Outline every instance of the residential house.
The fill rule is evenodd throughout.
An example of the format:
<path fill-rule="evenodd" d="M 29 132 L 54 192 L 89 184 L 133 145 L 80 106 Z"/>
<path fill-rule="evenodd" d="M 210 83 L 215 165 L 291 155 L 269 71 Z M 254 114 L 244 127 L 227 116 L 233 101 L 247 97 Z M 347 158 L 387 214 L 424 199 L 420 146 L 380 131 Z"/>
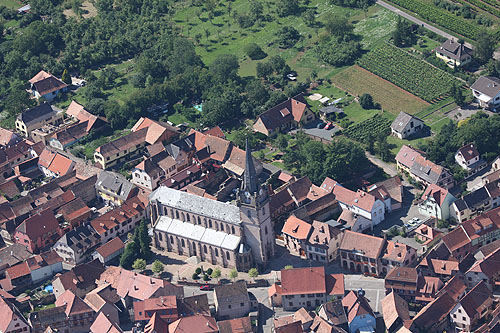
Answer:
<path fill-rule="evenodd" d="M 181 170 L 192 164 L 193 158 L 195 153 L 197 149 L 195 145 L 195 140 L 196 136 L 194 132 L 185 137 L 175 141 L 165 146 L 165 148 L 169 155 L 176 161 L 177 165 L 177 170 Z"/>
<path fill-rule="evenodd" d="M 105 264 L 105 265 L 117 258 L 124 252 L 124 244 L 119 237 L 116 237 L 96 249 L 97 257 L 101 263 Z"/>
<path fill-rule="evenodd" d="M 307 257 L 306 251 L 307 241 L 312 229 L 312 225 L 309 223 L 300 219 L 293 215 L 291 215 L 286 221 L 282 229 L 282 233 L 286 247 L 291 254 L 297 255 L 303 258 Z"/>
<path fill-rule="evenodd" d="M 132 232 L 134 228 L 138 226 L 142 220 L 147 218 L 147 213 L 144 199 L 139 196 L 135 196 L 127 200 L 119 207 L 117 207 L 94 219 L 90 222 L 93 227 L 101 237 L 101 244 L 103 244 L 118 236 L 122 235 L 129 232 Z"/>
<path fill-rule="evenodd" d="M 418 302 L 425 304 L 432 301 L 437 297 L 438 293 L 444 285 L 440 278 L 438 277 L 427 276 L 423 276 L 419 281 L 419 285 L 415 299 Z"/>
<path fill-rule="evenodd" d="M 491 110 L 495 111 L 500 104 L 500 79 L 492 76 L 480 76 L 470 87 L 474 97 L 478 100 L 480 107 Z"/>
<path fill-rule="evenodd" d="M 167 187 L 175 189 L 182 189 L 188 185 L 194 182 L 199 180 L 203 175 L 202 169 L 201 169 L 200 165 L 194 164 L 184 169 L 179 172 L 172 175 L 168 178 L 162 181 L 161 184 Z"/>
<path fill-rule="evenodd" d="M 254 328 L 250 319 L 251 318 L 247 316 L 245 317 L 232 319 L 219 321 L 217 322 L 218 328 L 218 333 L 231 333 L 235 332 L 242 333 L 251 333 L 255 332 Z"/>
<path fill-rule="evenodd" d="M 119 302 L 120 300 L 115 290 L 112 289 L 110 285 L 103 284 L 85 295 L 84 302 L 91 307 L 97 315 L 103 314 L 109 319 L 113 322 L 118 323 L 119 321 L 119 311 L 123 311 L 114 304 Z"/>
<path fill-rule="evenodd" d="M 467 173 L 465 177 L 466 179 L 473 175 L 485 168 L 487 164 L 484 160 L 480 158 L 480 155 L 475 145 L 471 143 L 463 146 L 459 149 L 455 155 L 455 160 Z"/>
<path fill-rule="evenodd" d="M 88 135 L 87 129 L 89 126 L 87 121 L 83 122 L 79 122 L 64 128 L 52 134 L 49 140 L 48 139 L 48 144 L 55 149 L 64 150 L 78 142 L 83 138 Z"/>
<path fill-rule="evenodd" d="M 101 130 L 106 127 L 108 123 L 106 119 L 102 117 L 94 115 L 87 111 L 84 107 L 73 100 L 68 107 L 66 111 L 66 115 L 71 116 L 73 119 L 78 120 L 79 123 L 87 123 L 87 127 L 85 131 L 88 135 L 91 131 L 96 132 Z"/>
<path fill-rule="evenodd" d="M 338 217 L 337 221 L 345 230 L 349 230 L 357 232 L 364 232 L 367 230 L 373 230 L 373 225 L 372 221 L 368 219 L 363 216 L 356 214 L 351 211 L 347 210 L 343 210 L 339 217 Z"/>
<path fill-rule="evenodd" d="M 426 186 L 433 184 L 440 186 L 440 187 L 448 189 L 454 186 L 454 180 L 450 171 L 445 168 L 426 159 L 425 154 L 421 151 L 415 149 L 404 144 L 396 156 L 397 169 L 402 172 L 407 172 L 415 181 L 422 183 Z"/>
<path fill-rule="evenodd" d="M 73 170 L 75 166 L 75 162 L 66 157 L 59 153 L 44 149 L 38 160 L 38 165 L 40 169 L 46 177 L 55 178 L 65 175 L 69 173 Z"/>
<path fill-rule="evenodd" d="M 430 184 L 426 189 L 422 195 L 421 200 L 418 205 L 419 212 L 425 216 L 437 218 L 439 220 L 449 220 L 452 215 L 450 212 L 450 205 L 457 199 L 446 189 L 444 189 L 434 184 Z"/>
<path fill-rule="evenodd" d="M 388 273 L 385 278 L 385 282 L 386 294 L 394 293 L 408 301 L 414 302 L 416 297 L 418 293 L 419 283 L 422 278 L 416 268 L 408 267 L 393 267 Z"/>
<path fill-rule="evenodd" d="M 421 133 L 425 127 L 424 122 L 420 119 L 416 117 L 404 112 L 400 112 L 396 118 L 391 125 L 391 134 L 401 139 L 405 139 L 412 136 L 417 135 Z"/>
<path fill-rule="evenodd" d="M 54 295 L 59 298 L 65 291 L 70 290 L 78 296 L 82 297 L 89 292 L 95 289 L 97 286 L 96 282 L 105 270 L 104 266 L 97 260 L 93 260 L 93 261 L 75 266 L 69 271 L 57 277 L 52 281 Z"/>
<path fill-rule="evenodd" d="M 106 171 L 102 171 L 99 175 L 97 181 L 95 185 L 98 196 L 107 204 L 115 206 L 120 206 L 127 200 L 131 198 L 137 194 L 137 188 L 133 184 L 128 181 L 122 176 L 118 174 L 112 172 Z"/>
<path fill-rule="evenodd" d="M 31 332 L 32 330 L 29 324 L 22 314 L 19 310 L 11 301 L 4 299 L 4 297 L 0 297 L 0 312 L 2 315 L 0 318 L 0 332 L 10 333 L 21 332 Z"/>
<path fill-rule="evenodd" d="M 351 231 L 345 231 L 339 250 L 340 258 L 342 267 L 346 269 L 379 277 L 384 276 L 395 266 L 410 266 L 416 261 L 416 250 L 404 244 L 394 242 L 381 238 Z"/>
<path fill-rule="evenodd" d="M 46 280 L 63 271 L 62 262 L 63 262 L 62 258 L 54 251 L 52 250 L 47 252 L 36 255 L 26 260 L 30 273 L 33 284 L 36 284 L 42 281 Z"/>
<path fill-rule="evenodd" d="M 500 248 L 495 250 L 495 251 L 484 258 L 477 261 L 465 274 L 465 282 L 468 288 L 472 288 L 480 282 L 484 282 L 490 290 L 494 290 L 496 286 L 500 280 L 500 265 L 497 263 L 500 262 Z"/>
<path fill-rule="evenodd" d="M 449 318 L 448 316 L 455 306 L 456 304 L 454 299 L 448 294 L 444 293 L 434 300 L 422 308 L 412 320 L 412 323 L 410 328 L 411 332 L 420 333 L 428 332 L 431 333 L 437 333 L 444 332 L 449 326 Z"/>
<path fill-rule="evenodd" d="M 172 126 L 165 122 L 160 121 L 156 121 L 149 118 L 141 117 L 131 129 L 132 132 L 136 132 L 146 128 L 147 132 L 145 140 L 149 145 L 153 145 L 157 143 L 168 143 L 179 136 L 179 131 L 176 127 Z"/>
<path fill-rule="evenodd" d="M 348 329 L 348 320 L 346 312 L 344 307 L 342 304 L 342 300 L 331 301 L 326 303 L 322 303 L 318 311 L 318 316 L 328 322 L 328 323 L 337 327 L 340 327 L 346 330 Z"/>
<path fill-rule="evenodd" d="M 56 125 L 60 124 L 63 120 L 64 115 L 63 112 L 54 110 L 48 103 L 42 103 L 42 104 L 27 110 L 21 113 L 17 116 L 15 124 L 16 126 L 16 130 L 20 133 L 25 137 L 30 137 L 32 132 L 33 131 L 42 127 L 48 124 L 52 125 Z"/>
<path fill-rule="evenodd" d="M 453 322 L 458 330 L 462 330 L 468 332 L 474 331 L 474 329 L 479 321 L 486 317 L 489 313 L 489 309 L 492 307 L 493 301 L 493 296 L 487 285 L 482 280 L 466 294 L 454 307 L 450 314 L 451 321 Z"/>
<path fill-rule="evenodd" d="M 154 333 L 169 332 L 169 325 L 158 316 L 154 313 L 149 322 L 145 325 L 144 329 L 144 333 Z"/>
<path fill-rule="evenodd" d="M 7 268 L 5 272 L 5 278 L 2 282 L 2 289 L 9 292 L 13 292 L 17 293 L 28 288 L 33 284 L 28 263 L 24 262 L 17 265 Z"/>
<path fill-rule="evenodd" d="M 297 330 L 301 332 L 308 332 L 313 322 L 314 318 L 308 310 L 301 308 L 294 313 L 294 314 L 286 316 L 280 317 L 274 319 L 274 327 L 276 331 L 289 332 L 289 328 L 292 327 Z M 296 324 L 292 326 L 289 324 Z"/>
<path fill-rule="evenodd" d="M 90 333 L 123 333 L 122 329 L 120 327 L 116 321 L 111 321 L 105 314 L 101 313 L 96 317 L 96 319 L 90 328 Z"/>
<path fill-rule="evenodd" d="M 247 290 L 246 282 L 242 281 L 239 281 L 234 283 L 225 285 L 216 286 L 214 289 L 214 302 L 218 319 L 229 319 L 247 316 L 253 308 L 250 300 L 249 293 Z"/>
<path fill-rule="evenodd" d="M 107 284 L 111 284 L 111 287 L 116 290 L 123 306 L 128 309 L 132 308 L 133 302 L 139 301 L 143 301 L 147 299 L 173 295 L 179 298 L 184 298 L 184 292 L 183 287 L 175 285 L 163 279 L 155 278 L 129 271 L 119 267 L 109 266 L 101 275 L 97 282 L 98 285 Z"/>
<path fill-rule="evenodd" d="M 291 98 L 286 101 L 279 104 L 259 115 L 253 126 L 254 131 L 262 133 L 267 136 L 271 136 L 276 134 L 279 132 L 287 131 L 295 127 L 300 127 L 314 120 L 314 114 L 308 107 L 307 103 L 301 94 Z"/>
<path fill-rule="evenodd" d="M 167 323 L 173 322 L 180 317 L 177 310 L 177 301 L 176 296 L 172 295 L 170 296 L 163 296 L 155 298 L 152 298 L 141 301 L 137 301 L 133 303 L 134 315 L 134 322 L 148 322 L 154 314 L 159 317 Z"/>
<path fill-rule="evenodd" d="M 312 333 L 313 332 L 329 332 L 340 333 L 344 333 L 348 332 L 345 329 L 341 328 L 330 323 L 318 315 L 314 319 L 312 324 L 310 328 Z"/>
<path fill-rule="evenodd" d="M 334 261 L 338 255 L 337 251 L 340 246 L 340 242 L 342 241 L 342 233 L 340 230 L 325 222 L 313 221 L 312 226 L 312 231 L 307 240 L 307 256 L 309 259 L 327 263 Z"/>
<path fill-rule="evenodd" d="M 460 222 L 470 219 L 482 213 L 500 206 L 500 179 L 490 182 L 484 185 L 484 186 L 469 193 L 452 205 L 452 215 L 454 219 Z"/>
<path fill-rule="evenodd" d="M 66 306 L 63 305 L 32 312 L 28 316 L 28 321 L 31 327 L 33 333 L 37 333 L 58 332 L 56 331 L 65 332 L 70 332 L 70 325 L 73 324 L 68 321 L 68 318 L 65 312 Z M 80 323 L 77 320 L 76 323 Z"/>
<path fill-rule="evenodd" d="M 186 332 L 209 333 L 217 333 L 218 329 L 216 321 L 213 317 L 205 315 L 197 315 L 189 316 L 180 318 L 174 322 L 168 325 L 168 333 L 182 333 Z M 163 330 L 157 332 L 167 332 Z"/>
<path fill-rule="evenodd" d="M 402 208 L 404 195 L 404 188 L 402 184 L 401 179 L 397 176 L 395 176 L 390 178 L 376 183 L 367 187 L 367 192 L 375 197 L 380 200 L 384 202 L 385 206 L 386 212 L 390 213 L 391 212 Z"/>
<path fill-rule="evenodd" d="M 436 57 L 444 61 L 449 67 L 454 68 L 461 67 L 471 62 L 473 54 L 473 50 L 466 46 L 465 46 L 463 42 L 459 42 L 452 39 L 448 39 L 439 46 L 435 48 L 435 53 Z"/>
<path fill-rule="evenodd" d="M 78 296 L 70 290 L 67 290 L 61 295 L 56 299 L 55 303 L 56 307 L 63 307 L 66 309 L 64 311 L 66 315 L 69 326 L 71 332 L 80 333 L 86 333 L 90 331 L 90 327 L 96 318 L 96 314 L 94 310 Z"/>
<path fill-rule="evenodd" d="M 180 298 L 178 298 L 178 312 L 180 316 L 187 316 L 191 315 L 198 314 L 210 315 L 211 313 L 208 301 L 208 297 L 207 294 L 201 294 Z"/>
<path fill-rule="evenodd" d="M 301 323 L 298 321 L 291 322 L 289 323 L 285 323 L 278 327 L 276 323 L 277 319 L 275 319 L 274 328 L 274 332 L 277 333 L 286 333 L 291 332 L 296 333 L 300 333 L 304 332 Z"/>
<path fill-rule="evenodd" d="M 327 223 L 318 221 L 313 221 L 312 226 L 312 231 L 307 240 L 307 258 L 317 261 L 328 263 L 332 262 L 337 259 L 337 252 L 341 242 L 343 233 L 338 229 Z"/>
<path fill-rule="evenodd" d="M 8 147 L 17 143 L 21 141 L 23 139 L 14 132 L 3 128 L 0 128 L 0 146 L 3 147 Z"/>
<path fill-rule="evenodd" d="M 466 293 L 467 287 L 463 281 L 462 277 L 458 276 L 453 276 L 438 292 L 435 296 L 440 296 L 445 293 L 452 297 L 456 303 L 457 301 L 463 297 Z"/>
<path fill-rule="evenodd" d="M 325 274 L 325 270 L 323 266 L 318 267 L 296 268 L 281 270 L 281 286 L 271 286 L 270 288 L 273 293 L 271 300 L 275 306 L 281 305 L 285 311 L 297 310 L 302 307 L 308 309 L 315 308 L 329 300 L 341 298 L 345 294 L 343 274 Z"/>
<path fill-rule="evenodd" d="M 342 305 L 344 306 L 346 314 L 348 319 L 349 333 L 355 333 L 362 329 L 363 329 L 363 332 L 369 332 L 368 329 L 371 329 L 372 332 L 375 332 L 376 328 L 376 322 L 375 315 L 366 298 L 365 297 L 365 292 L 361 289 L 357 292 L 351 290 L 342 300 Z"/>
<path fill-rule="evenodd" d="M 338 184 L 337 183 L 333 189 L 333 194 L 343 210 L 348 210 L 369 220 L 372 221 L 373 226 L 377 225 L 385 219 L 385 204 L 374 196 L 361 190 L 355 192 L 344 187 Z"/>
<path fill-rule="evenodd" d="M 424 251 L 431 246 L 441 239 L 443 233 L 438 230 L 424 224 L 422 224 L 414 231 L 415 235 L 415 238 L 421 242 L 424 247 Z"/>
<path fill-rule="evenodd" d="M 472 219 L 463 222 L 456 228 L 441 238 L 444 244 L 453 257 L 460 261 L 470 253 L 482 246 L 500 239 L 500 206 L 490 211 L 481 214 Z"/>
<path fill-rule="evenodd" d="M 29 80 L 29 82 L 31 85 L 31 91 L 33 96 L 37 98 L 43 98 L 47 101 L 51 101 L 55 99 L 60 93 L 67 91 L 68 85 L 53 75 L 42 70 Z"/>
<path fill-rule="evenodd" d="M 30 252 L 37 253 L 42 249 L 51 247 L 63 233 L 53 213 L 49 208 L 39 213 L 33 215 L 20 224 L 15 230 L 13 237 L 13 240 L 17 243 L 25 245 Z"/>
<path fill-rule="evenodd" d="M 32 253 L 28 251 L 26 247 L 23 244 L 15 243 L 4 248 L 0 249 L 0 277 L 4 277 L 5 270 L 10 267 L 14 266 L 26 260 L 32 256 Z"/>
<path fill-rule="evenodd" d="M 384 320 L 385 325 L 387 332 L 392 333 L 398 332 L 402 328 L 409 324 L 410 318 L 408 304 L 404 299 L 394 292 L 390 292 L 386 297 L 382 299 L 381 303 L 382 307 L 382 313 Z"/>
<path fill-rule="evenodd" d="M 92 252 L 101 244 L 101 237 L 89 223 L 85 225 L 79 226 L 67 232 L 56 242 L 52 248 L 63 258 L 65 263 L 69 265 L 74 266 L 81 264 L 91 257 Z"/>
<path fill-rule="evenodd" d="M 94 154 L 94 161 L 99 167 L 105 170 L 118 164 L 127 161 L 131 155 L 138 153 L 146 144 L 146 138 L 148 131 L 147 127 L 130 133 L 113 141 L 107 143 L 97 148 Z"/>
<path fill-rule="evenodd" d="M 145 159 L 135 166 L 132 172 L 132 183 L 142 188 L 152 191 L 158 187 L 160 182 L 174 175 L 178 171 L 175 159 L 169 155 L 165 150 L 153 156 Z"/>

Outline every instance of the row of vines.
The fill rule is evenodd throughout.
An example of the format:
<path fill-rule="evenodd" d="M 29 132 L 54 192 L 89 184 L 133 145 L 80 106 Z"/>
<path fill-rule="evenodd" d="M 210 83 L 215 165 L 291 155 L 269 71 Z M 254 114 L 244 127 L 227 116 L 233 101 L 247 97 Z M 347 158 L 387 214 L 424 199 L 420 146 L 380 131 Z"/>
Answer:
<path fill-rule="evenodd" d="M 403 89 L 419 97 L 428 102 L 433 102 L 446 96 L 449 92 L 452 86 L 460 83 L 454 76 L 439 69 L 403 50 L 389 44 L 382 44 L 382 45 L 366 54 L 358 60 L 358 65 L 375 74 L 389 81 Z"/>
<path fill-rule="evenodd" d="M 478 0 L 459 0 L 459 2 L 465 5 L 472 5 L 485 11 L 495 16 L 500 18 L 500 10 L 496 8 L 492 8 L 491 6 L 486 4 L 485 2 Z"/>
<path fill-rule="evenodd" d="M 452 14 L 440 9 L 429 3 L 426 3 L 420 0 L 390 0 L 391 2 L 419 15 L 422 18 L 426 20 L 439 25 L 458 34 L 471 39 L 475 39 L 480 30 L 478 26 Z"/>
<path fill-rule="evenodd" d="M 372 140 L 376 139 L 380 134 L 388 135 L 390 131 L 390 127 L 391 123 L 389 119 L 379 115 L 373 117 L 366 120 L 355 125 L 349 126 L 345 131 L 344 129 L 343 134 L 352 139 L 359 142 L 364 143 L 371 136 Z"/>

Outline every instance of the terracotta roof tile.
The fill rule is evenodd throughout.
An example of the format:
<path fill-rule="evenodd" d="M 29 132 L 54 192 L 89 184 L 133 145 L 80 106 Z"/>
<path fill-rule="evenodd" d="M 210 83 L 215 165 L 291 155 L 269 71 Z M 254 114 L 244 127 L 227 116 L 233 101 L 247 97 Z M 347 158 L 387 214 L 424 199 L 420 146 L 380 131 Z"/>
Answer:
<path fill-rule="evenodd" d="M 231 319 L 230 320 L 218 321 L 217 324 L 219 329 L 219 333 L 251 333 L 253 332 L 251 323 L 250 319 L 247 315 L 246 317 Z"/>
<path fill-rule="evenodd" d="M 348 251 L 357 251 L 363 255 L 369 258 L 378 258 L 381 254 L 383 249 L 386 242 L 383 238 L 381 238 L 364 234 L 350 231 L 345 231 L 342 242 L 340 246 L 340 249 Z"/>
<path fill-rule="evenodd" d="M 293 215 L 291 215 L 287 220 L 283 226 L 282 233 L 288 235 L 297 239 L 306 240 L 308 237 L 312 228 L 312 225 L 300 219 Z"/>
<path fill-rule="evenodd" d="M 391 292 L 381 301 L 383 318 L 386 326 L 389 332 L 392 325 L 399 319 L 405 321 L 410 319 L 408 306 L 407 302 L 394 292 Z"/>
<path fill-rule="evenodd" d="M 97 252 L 104 258 L 105 258 L 111 255 L 124 248 L 124 244 L 119 237 L 115 237 L 115 238 L 109 241 L 105 244 L 96 249 Z"/>
<path fill-rule="evenodd" d="M 325 279 L 325 271 L 323 266 L 320 267 L 296 268 L 281 270 L 282 290 L 282 295 L 310 294 L 311 293 L 326 293 L 327 291 Z"/>

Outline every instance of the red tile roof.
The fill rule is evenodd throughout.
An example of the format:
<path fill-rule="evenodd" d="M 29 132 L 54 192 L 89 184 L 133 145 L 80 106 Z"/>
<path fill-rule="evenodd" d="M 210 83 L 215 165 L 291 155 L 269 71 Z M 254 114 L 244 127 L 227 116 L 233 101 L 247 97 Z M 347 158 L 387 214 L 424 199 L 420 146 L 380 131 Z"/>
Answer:
<path fill-rule="evenodd" d="M 340 247 L 341 250 L 352 251 L 356 251 L 360 253 L 360 254 L 369 258 L 373 258 L 375 259 L 380 257 L 386 241 L 382 238 L 377 237 L 355 232 L 351 231 L 345 231 Z"/>
<path fill-rule="evenodd" d="M 375 318 L 373 311 L 370 306 L 366 298 L 358 293 L 359 292 L 351 291 L 342 299 L 342 304 L 346 309 L 347 319 L 350 324 L 357 316 L 366 315 L 370 315 Z"/>
<path fill-rule="evenodd" d="M 35 240 L 50 232 L 55 232 L 59 231 L 59 225 L 53 213 L 50 209 L 47 209 L 30 217 L 20 224 L 16 229 L 18 231 L 27 235 L 31 240 Z"/>
<path fill-rule="evenodd" d="M 96 249 L 97 252 L 104 258 L 105 258 L 111 255 L 124 248 L 124 244 L 122 240 L 118 237 L 115 237 L 115 238 L 109 241 L 105 244 Z"/>
<path fill-rule="evenodd" d="M 55 304 L 57 306 L 66 306 L 65 312 L 68 317 L 71 316 L 78 315 L 76 314 L 90 313 L 94 312 L 90 306 L 86 303 L 79 297 L 74 294 L 72 290 L 67 290 L 57 298 Z"/>
<path fill-rule="evenodd" d="M 215 126 L 215 127 L 209 129 L 203 132 L 203 134 L 208 135 L 210 135 L 224 139 L 226 138 L 224 133 L 220 127 L 219 126 Z"/>
<path fill-rule="evenodd" d="M 182 333 L 186 332 L 207 333 L 217 333 L 218 329 L 215 319 L 211 317 L 203 315 L 193 315 L 195 316 L 183 317 L 172 323 L 168 326 L 168 333 Z"/>
<path fill-rule="evenodd" d="M 482 259 L 478 261 L 470 268 L 468 272 L 481 272 L 486 275 L 490 279 L 497 275 L 500 271 L 500 247 L 496 251 L 490 254 Z"/>
<path fill-rule="evenodd" d="M 31 274 L 29 267 L 27 263 L 28 262 L 23 262 L 8 268 L 6 269 L 7 274 L 11 280 Z"/>
<path fill-rule="evenodd" d="M 437 296 L 439 296 L 444 293 L 448 294 L 450 296 L 456 301 L 458 301 L 465 292 L 467 288 L 463 281 L 462 281 L 458 275 L 455 275 L 450 279 L 438 293 Z"/>
<path fill-rule="evenodd" d="M 442 294 L 437 298 L 433 301 L 429 303 L 421 309 L 413 319 L 413 325 L 421 329 L 426 330 L 437 324 L 442 320 L 447 317 L 450 312 L 456 304 L 453 298 L 447 294 Z"/>
<path fill-rule="evenodd" d="M 340 295 L 340 297 L 343 297 L 345 293 L 344 275 L 342 273 L 338 274 L 332 274 L 326 275 L 326 293 L 329 295 Z"/>
<path fill-rule="evenodd" d="M 283 226 L 282 233 L 288 235 L 297 239 L 306 240 L 308 237 L 312 227 L 312 225 L 300 219 L 293 215 L 291 215 L 287 220 Z"/>
<path fill-rule="evenodd" d="M 219 329 L 219 333 L 253 333 L 250 317 L 246 316 L 246 317 L 231 319 L 230 320 L 218 321 L 217 324 Z"/>
<path fill-rule="evenodd" d="M 122 329 L 121 329 L 117 323 L 113 322 L 109 319 L 107 315 L 102 312 L 100 312 L 96 319 L 90 328 L 90 332 L 95 333 L 123 333 Z"/>
<path fill-rule="evenodd" d="M 433 197 L 437 204 L 440 206 L 443 204 L 445 199 L 448 194 L 448 190 L 442 188 L 434 184 L 430 184 L 426 189 L 422 196 L 422 200 L 426 200 L 430 197 Z"/>
<path fill-rule="evenodd" d="M 282 295 L 310 294 L 313 293 L 326 293 L 327 291 L 325 279 L 325 270 L 323 266 L 320 267 L 296 268 L 281 270 L 282 290 Z"/>
<path fill-rule="evenodd" d="M 389 332 L 391 327 L 398 319 L 405 321 L 410 319 L 408 305 L 406 301 L 398 295 L 392 291 L 392 292 L 382 299 L 381 303 L 382 307 L 382 312 L 385 324 Z"/>
<path fill-rule="evenodd" d="M 465 145 L 459 149 L 459 153 L 462 155 L 466 162 L 467 161 L 471 160 L 477 157 L 479 157 L 479 153 L 476 148 L 474 144 L 469 144 Z"/>

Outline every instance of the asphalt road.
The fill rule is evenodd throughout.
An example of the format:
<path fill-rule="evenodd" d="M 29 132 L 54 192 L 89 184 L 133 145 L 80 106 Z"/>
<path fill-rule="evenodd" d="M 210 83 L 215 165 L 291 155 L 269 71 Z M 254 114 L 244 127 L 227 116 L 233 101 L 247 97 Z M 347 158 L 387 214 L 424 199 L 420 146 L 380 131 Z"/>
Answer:
<path fill-rule="evenodd" d="M 377 0 L 377 4 L 415 23 L 435 33 L 448 39 L 458 40 L 458 38 L 446 32 L 427 23 L 389 4 L 381 0 Z M 465 42 L 464 45 L 470 48 L 473 48 L 470 43 Z"/>

